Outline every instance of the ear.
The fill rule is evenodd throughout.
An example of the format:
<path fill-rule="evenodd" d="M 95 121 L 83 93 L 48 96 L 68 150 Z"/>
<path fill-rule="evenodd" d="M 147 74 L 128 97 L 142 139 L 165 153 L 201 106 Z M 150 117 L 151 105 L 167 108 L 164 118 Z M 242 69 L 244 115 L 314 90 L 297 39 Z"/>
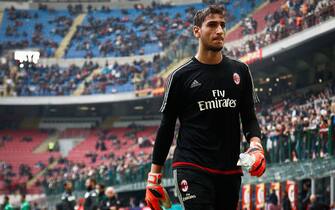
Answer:
<path fill-rule="evenodd" d="M 200 31 L 200 27 L 198 26 L 193 26 L 193 33 L 196 38 L 200 38 L 201 32 Z"/>

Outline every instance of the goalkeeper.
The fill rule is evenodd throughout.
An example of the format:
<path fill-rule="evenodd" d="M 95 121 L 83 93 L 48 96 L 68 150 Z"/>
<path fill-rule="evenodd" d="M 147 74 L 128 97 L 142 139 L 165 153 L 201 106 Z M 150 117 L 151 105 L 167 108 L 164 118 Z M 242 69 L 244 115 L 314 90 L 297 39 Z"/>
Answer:
<path fill-rule="evenodd" d="M 162 120 L 157 135 L 154 147 L 151 170 L 148 176 L 146 192 L 146 202 L 151 209 L 158 210 L 163 206 L 168 209 L 171 205 L 169 197 L 161 183 L 162 177 L 162 169 L 173 140 L 176 120 L 181 122 L 172 164 L 176 191 L 182 206 L 187 210 L 231 210 L 236 209 L 239 197 L 242 171 L 241 166 L 247 166 L 251 176 L 261 176 L 265 170 L 265 162 L 263 149 L 260 140 L 260 129 L 256 118 L 254 104 L 258 99 L 253 90 L 253 82 L 248 66 L 243 63 L 225 56 L 222 52 L 225 35 L 225 11 L 221 6 L 212 5 L 197 12 L 194 18 L 193 34 L 198 40 L 199 45 L 196 55 L 170 75 L 167 81 L 161 110 L 162 114 Z M 242 155 L 239 162 L 241 133 L 240 128 L 240 118 L 242 123 L 244 136 L 250 144 L 250 148 Z"/>

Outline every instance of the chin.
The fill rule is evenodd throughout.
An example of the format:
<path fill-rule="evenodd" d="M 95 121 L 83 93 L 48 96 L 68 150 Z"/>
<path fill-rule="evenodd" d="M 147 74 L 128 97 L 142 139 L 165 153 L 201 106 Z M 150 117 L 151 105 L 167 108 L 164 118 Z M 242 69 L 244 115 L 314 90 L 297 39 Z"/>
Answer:
<path fill-rule="evenodd" d="M 220 52 L 223 48 L 223 46 L 218 46 L 220 47 L 209 47 L 208 50 L 216 52 Z"/>

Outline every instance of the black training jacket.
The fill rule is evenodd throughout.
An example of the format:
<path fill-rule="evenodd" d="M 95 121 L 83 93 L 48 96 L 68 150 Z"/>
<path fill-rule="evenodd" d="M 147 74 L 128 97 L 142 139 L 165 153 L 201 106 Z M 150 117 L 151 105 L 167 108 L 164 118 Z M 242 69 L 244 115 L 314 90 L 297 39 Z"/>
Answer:
<path fill-rule="evenodd" d="M 241 136 L 240 125 L 242 120 L 243 132 L 248 142 L 251 137 L 260 137 L 260 129 L 256 118 L 254 104 L 258 99 L 253 90 L 253 83 L 251 74 L 247 65 L 239 61 L 223 56 L 222 61 L 218 64 L 209 65 L 201 63 L 194 57 L 176 70 L 170 75 L 166 83 L 165 92 L 161 109 L 163 116 L 157 135 L 154 148 L 152 162 L 159 165 L 163 165 L 164 163 L 173 139 L 176 120 L 178 118 L 180 123 L 180 127 L 177 139 L 177 145 L 174 153 L 173 164 L 173 168 L 182 167 L 189 167 L 201 169 L 212 173 L 221 174 L 242 174 L 241 168 L 236 166 L 240 152 L 240 144 Z"/>

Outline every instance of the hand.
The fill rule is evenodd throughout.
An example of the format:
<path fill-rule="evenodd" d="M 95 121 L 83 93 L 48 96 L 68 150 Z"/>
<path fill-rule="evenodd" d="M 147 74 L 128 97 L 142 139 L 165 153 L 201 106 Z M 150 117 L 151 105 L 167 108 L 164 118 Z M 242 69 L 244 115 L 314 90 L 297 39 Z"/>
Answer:
<path fill-rule="evenodd" d="M 148 179 L 146 189 L 146 193 L 145 200 L 147 204 L 147 206 L 151 208 L 153 210 L 162 210 L 161 205 L 165 207 L 166 208 L 171 208 L 171 202 L 169 197 L 166 191 L 161 184 L 162 177 L 162 173 L 149 173 L 148 175 Z"/>
<path fill-rule="evenodd" d="M 251 175 L 251 176 L 255 176 L 260 177 L 265 171 L 266 167 L 266 163 L 264 155 L 264 151 L 262 145 L 258 142 L 251 142 L 250 145 L 249 149 L 244 153 L 240 154 L 240 159 L 237 164 L 238 165 L 243 167 L 247 169 Z"/>

